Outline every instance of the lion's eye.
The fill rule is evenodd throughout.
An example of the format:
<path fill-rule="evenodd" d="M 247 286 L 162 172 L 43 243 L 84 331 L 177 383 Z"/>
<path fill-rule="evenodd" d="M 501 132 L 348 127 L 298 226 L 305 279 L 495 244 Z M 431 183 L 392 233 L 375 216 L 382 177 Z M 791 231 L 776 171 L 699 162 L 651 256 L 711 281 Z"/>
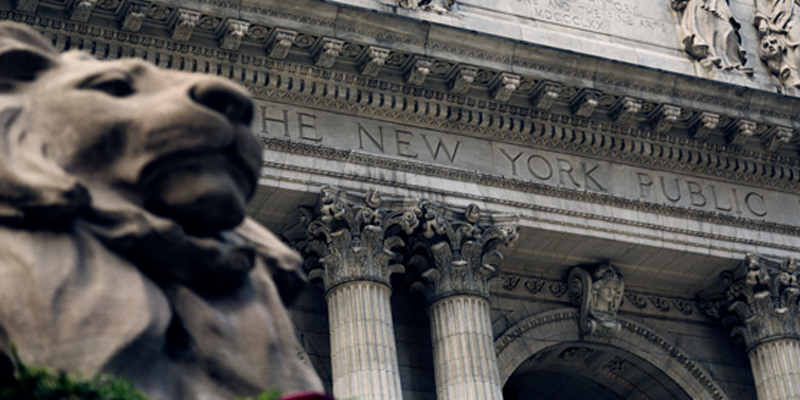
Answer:
<path fill-rule="evenodd" d="M 82 84 L 80 85 L 82 88 L 100 91 L 115 97 L 124 97 L 133 93 L 133 88 L 130 80 L 127 74 L 110 74 L 112 75 L 100 76 L 95 76 L 88 79 Z"/>

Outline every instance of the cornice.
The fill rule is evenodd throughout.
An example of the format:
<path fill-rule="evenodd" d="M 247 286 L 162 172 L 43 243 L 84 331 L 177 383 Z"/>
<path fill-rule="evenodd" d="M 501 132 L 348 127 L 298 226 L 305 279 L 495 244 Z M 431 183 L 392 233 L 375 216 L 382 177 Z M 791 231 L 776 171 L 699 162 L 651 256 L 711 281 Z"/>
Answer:
<path fill-rule="evenodd" d="M 652 143 L 666 143 L 692 149 L 704 148 L 719 154 L 762 161 L 771 165 L 797 166 L 798 160 L 794 154 L 768 146 L 778 128 L 791 131 L 800 126 L 800 101 L 789 97 L 712 81 L 629 66 L 621 69 L 636 69 L 637 74 L 614 72 L 620 64 L 519 43 L 512 55 L 436 41 L 419 32 L 413 35 L 338 20 L 334 11 L 326 19 L 238 1 L 198 1 L 185 3 L 198 6 L 200 17 L 195 37 L 212 38 L 218 35 L 227 18 L 249 18 L 250 27 L 239 51 L 227 51 L 208 45 L 209 40 L 174 41 L 167 38 L 168 27 L 181 6 L 168 3 L 152 3 L 141 34 L 111 28 L 123 15 L 129 0 L 109 0 L 100 4 L 88 24 L 9 11 L 0 11 L 0 19 L 10 19 L 28 23 L 57 36 L 87 36 L 97 43 L 86 45 L 77 40 L 70 46 L 87 48 L 100 58 L 120 56 L 103 46 L 98 50 L 96 44 L 114 42 L 156 51 L 164 57 L 148 55 L 147 59 L 171 68 L 184 69 L 184 65 L 167 60 L 171 53 L 217 60 L 225 63 L 212 72 L 240 80 L 285 66 L 287 74 L 303 70 L 322 77 L 339 75 L 359 87 L 369 86 L 381 91 L 387 90 L 418 98 L 425 98 L 447 106 L 442 113 L 449 118 L 474 120 L 476 111 L 514 118 L 556 119 L 574 126 L 587 127 L 623 137 L 643 138 Z M 266 59 L 264 49 L 274 28 L 282 28 L 281 23 L 296 29 L 304 28 L 291 48 L 294 59 L 311 57 L 316 44 L 324 37 L 342 37 L 343 45 L 334 70 L 324 69 Z M 353 74 L 353 67 L 366 47 L 373 43 L 392 47 L 383 69 L 385 81 Z M 443 83 L 471 61 L 475 61 L 477 71 L 468 97 L 441 88 Z M 491 100 L 492 88 L 505 65 L 520 78 L 509 103 Z M 419 57 L 432 60 L 432 65 L 425 88 L 399 83 Z M 736 123 L 744 118 L 754 123 L 753 139 L 744 147 L 722 144 Z M 666 105 L 681 110 L 671 133 L 656 133 L 649 127 L 657 117 L 654 113 Z M 539 110 L 527 103 L 543 86 L 554 79 L 561 88 L 549 110 Z M 719 115 L 719 122 L 705 140 L 686 137 L 702 111 Z M 588 92 L 597 93 L 599 101 L 592 119 L 571 115 L 570 107 Z M 641 105 L 627 124 L 608 121 L 618 103 L 631 97 Z M 565 66 L 553 61 L 564 57 L 574 61 L 584 57 L 585 67 Z M 408 26 L 424 30 L 425 23 L 404 21 Z M 54 42 L 66 44 L 65 38 L 54 37 Z M 59 8 L 58 3 L 42 3 L 51 8 Z M 798 135 L 794 135 L 790 145 L 798 144 Z M 142 55 L 133 50 L 122 55 Z M 231 71 L 229 67 L 242 67 L 243 71 Z M 481 66 L 480 60 L 486 61 L 491 66 Z M 758 145 L 755 141 L 765 142 L 763 149 Z M 786 176 L 783 170 L 774 175 Z M 578 61 L 564 64 L 581 65 Z"/>

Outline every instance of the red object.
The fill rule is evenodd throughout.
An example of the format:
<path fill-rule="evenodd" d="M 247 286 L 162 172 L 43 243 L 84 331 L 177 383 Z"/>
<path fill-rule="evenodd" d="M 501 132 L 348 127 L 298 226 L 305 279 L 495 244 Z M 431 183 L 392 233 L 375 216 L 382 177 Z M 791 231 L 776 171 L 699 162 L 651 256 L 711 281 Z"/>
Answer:
<path fill-rule="evenodd" d="M 334 398 L 324 394 L 313 392 L 292 392 L 283 396 L 278 400 L 335 400 Z"/>

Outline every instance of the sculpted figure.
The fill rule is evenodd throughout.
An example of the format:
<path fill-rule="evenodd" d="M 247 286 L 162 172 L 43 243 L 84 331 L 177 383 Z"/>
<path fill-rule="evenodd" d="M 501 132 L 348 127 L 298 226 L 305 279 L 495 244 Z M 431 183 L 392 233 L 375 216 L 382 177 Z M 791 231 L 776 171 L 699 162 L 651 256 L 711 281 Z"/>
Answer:
<path fill-rule="evenodd" d="M 679 12 L 682 41 L 686 52 L 703 65 L 704 69 L 709 70 L 714 67 L 726 70 L 737 70 L 742 68 L 746 62 L 745 55 L 738 32 L 739 25 L 732 16 L 726 0 L 671 0 L 671 7 Z"/>
<path fill-rule="evenodd" d="M 624 284 L 619 274 L 612 265 L 603 263 L 597 266 L 592 274 L 580 267 L 575 267 L 570 273 L 569 280 L 570 292 L 573 302 L 581 307 L 580 321 L 582 336 L 587 337 L 594 337 L 605 338 L 615 336 L 621 328 L 616 316 L 621 303 L 624 290 Z"/>
<path fill-rule="evenodd" d="M 297 358 L 293 330 L 284 306 L 303 279 L 297 270 L 300 257 L 244 214 L 245 203 L 254 192 L 261 162 L 261 147 L 249 129 L 253 106 L 244 91 L 220 78 L 163 70 L 139 60 L 97 61 L 79 51 L 59 55 L 38 33 L 21 25 L 0 22 L 0 282 L 0 375 L 7 372 L 10 343 L 15 344 L 24 363 L 90 374 L 101 372 L 126 377 L 153 399 L 231 399 L 273 389 L 284 391 L 321 390 L 319 378 Z"/>
<path fill-rule="evenodd" d="M 452 7 L 455 3 L 455 0 L 398 0 L 398 4 L 400 7 L 414 9 L 421 9 L 427 11 L 432 11 L 440 13 L 440 14 L 451 11 Z"/>
<path fill-rule="evenodd" d="M 777 76 L 783 85 L 789 87 L 800 87 L 800 19 L 800 8 L 795 0 L 756 0 L 756 13 L 754 23 L 758 30 L 761 43 L 759 49 L 760 57 L 773 75 Z"/>

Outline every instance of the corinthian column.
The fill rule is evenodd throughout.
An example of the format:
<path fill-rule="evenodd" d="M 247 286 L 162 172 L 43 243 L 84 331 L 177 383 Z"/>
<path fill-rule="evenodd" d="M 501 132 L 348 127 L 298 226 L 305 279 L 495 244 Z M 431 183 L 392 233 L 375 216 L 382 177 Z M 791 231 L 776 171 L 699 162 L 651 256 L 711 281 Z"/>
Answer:
<path fill-rule="evenodd" d="M 503 258 L 496 249 L 499 244 L 507 244 L 516 237 L 516 229 L 513 224 L 478 226 L 480 211 L 476 205 L 470 205 L 463 214 L 453 213 L 434 203 L 424 203 L 423 208 L 423 220 L 421 232 L 411 238 L 413 255 L 408 263 L 420 269 L 423 281 L 413 284 L 412 289 L 422 290 L 428 301 L 428 311 L 431 325 L 437 400 L 502 400 L 501 385 L 493 342 L 489 309 L 489 281 L 498 274 L 493 264 Z"/>
<path fill-rule="evenodd" d="M 727 276 L 729 285 L 728 296 L 731 303 L 729 308 L 739 318 L 739 325 L 734 328 L 734 333 L 742 336 L 745 340 L 754 378 L 758 400 L 781 400 L 800 399 L 800 315 L 798 308 L 798 296 L 800 292 L 794 258 L 788 258 L 780 262 L 764 258 L 754 254 L 748 254 L 744 262 L 746 272 L 744 278 L 734 282 L 731 276 Z"/>
<path fill-rule="evenodd" d="M 400 400 L 402 396 L 390 303 L 391 289 L 389 283 L 390 274 L 404 271 L 394 250 L 404 244 L 396 234 L 403 232 L 410 233 L 418 224 L 417 211 L 413 206 L 406 210 L 387 212 L 380 209 L 381 200 L 376 192 L 370 191 L 362 201 L 333 187 L 323 187 L 317 218 L 308 224 L 309 239 L 305 246 L 305 253 L 312 255 L 307 262 L 310 268 L 309 278 L 322 278 L 328 305 L 331 343 L 333 387 L 334 396 L 341 399 L 378 400 Z M 351 205 L 363 201 L 364 205 Z"/>

